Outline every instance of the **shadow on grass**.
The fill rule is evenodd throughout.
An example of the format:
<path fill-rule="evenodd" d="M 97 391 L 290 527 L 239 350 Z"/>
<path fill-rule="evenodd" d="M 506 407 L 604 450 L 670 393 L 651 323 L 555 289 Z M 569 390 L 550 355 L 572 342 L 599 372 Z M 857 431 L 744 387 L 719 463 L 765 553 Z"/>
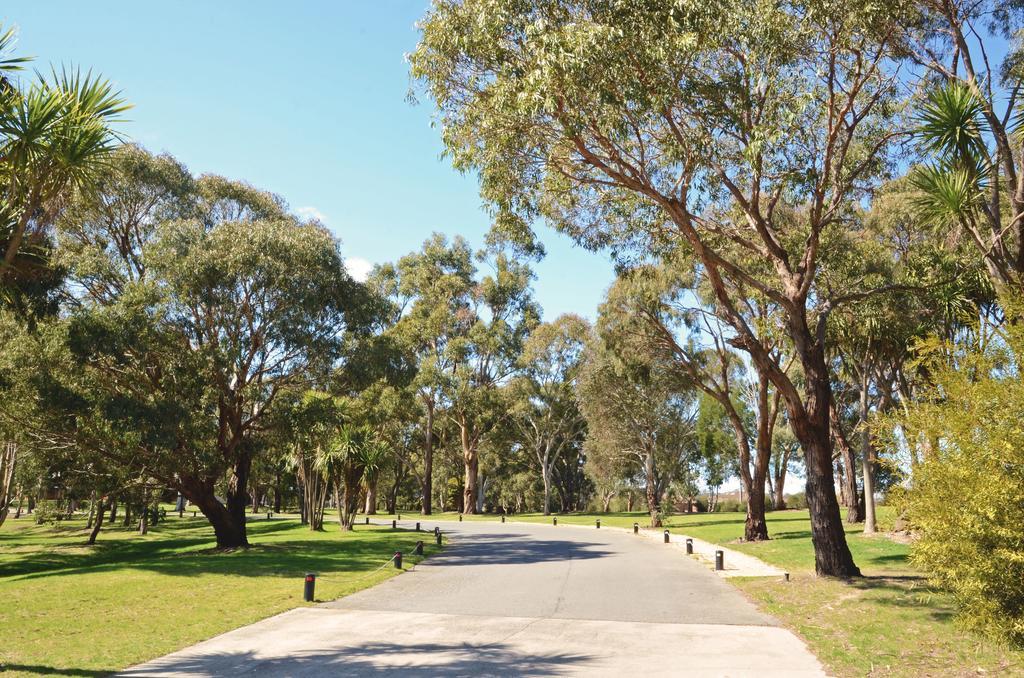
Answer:
<path fill-rule="evenodd" d="M 69 668 L 61 668 L 42 665 L 14 664 L 9 664 L 0 662 L 0 674 L 8 671 L 32 675 L 53 675 L 83 677 L 89 678 L 94 677 L 110 676 L 112 671 L 106 670 L 96 670 Z"/>
<path fill-rule="evenodd" d="M 881 575 L 850 580 L 846 583 L 853 588 L 870 595 L 871 599 L 883 605 L 900 608 L 925 610 L 934 621 L 949 621 L 955 616 L 956 610 L 952 598 L 942 592 L 930 587 L 926 578 L 920 575 Z"/>
<path fill-rule="evenodd" d="M 401 643 L 379 642 L 359 646 L 309 652 L 293 650 L 284 658 L 259 658 L 250 652 L 205 653 L 201 656 L 170 657 L 116 675 L 123 676 L 164 676 L 188 674 L 227 675 L 242 671 L 267 676 L 312 676 L 321 675 L 344 676 L 394 675 L 421 677 L 490 675 L 549 676 L 580 672 L 591 657 L 579 654 L 558 653 L 546 654 L 520 652 L 503 643 L 476 644 L 466 643 Z"/>
<path fill-rule="evenodd" d="M 311 539 L 306 528 L 293 521 L 266 522 L 250 526 L 249 537 L 254 543 L 250 549 L 227 552 L 214 552 L 212 530 L 207 523 L 160 525 L 146 538 L 111 538 L 92 547 L 71 544 L 74 548 L 54 548 L 47 543 L 45 550 L 20 553 L 6 562 L 0 561 L 0 577 L 27 580 L 75 573 L 96 573 L 126 569 L 144 570 L 172 576 L 193 576 L 208 573 L 252 577 L 270 576 L 293 577 L 305 572 L 360 570 L 375 566 L 390 557 L 396 547 L 412 549 L 417 538 L 405 531 L 391 533 L 376 529 L 362 534 L 368 538 L 334 539 L 327 533 L 319 533 Z M 275 535 L 273 541 L 261 543 L 260 539 Z"/>

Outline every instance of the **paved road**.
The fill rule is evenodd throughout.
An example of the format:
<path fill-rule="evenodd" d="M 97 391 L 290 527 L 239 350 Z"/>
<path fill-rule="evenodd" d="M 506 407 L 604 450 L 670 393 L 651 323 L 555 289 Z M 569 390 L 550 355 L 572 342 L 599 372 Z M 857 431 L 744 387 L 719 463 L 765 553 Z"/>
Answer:
<path fill-rule="evenodd" d="M 824 671 L 798 638 L 761 613 L 730 585 L 675 549 L 618 530 L 512 523 L 439 523 L 450 539 L 450 547 L 399 577 L 343 599 L 312 608 L 300 608 L 229 633 L 127 671 L 130 676 L 230 675 L 301 676 L 492 676 L 603 675 L 614 676 L 822 676 Z"/>

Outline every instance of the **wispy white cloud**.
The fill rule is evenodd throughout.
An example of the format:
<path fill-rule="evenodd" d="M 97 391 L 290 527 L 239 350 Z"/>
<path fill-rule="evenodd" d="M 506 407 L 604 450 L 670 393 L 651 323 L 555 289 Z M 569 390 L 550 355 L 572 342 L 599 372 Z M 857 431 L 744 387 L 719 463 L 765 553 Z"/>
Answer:
<path fill-rule="evenodd" d="M 350 275 L 355 279 L 361 282 L 366 280 L 374 265 L 372 262 L 360 257 L 349 257 L 345 259 L 345 266 Z"/>
<path fill-rule="evenodd" d="M 327 217 L 319 210 L 315 207 L 311 206 L 305 206 L 301 207 L 298 207 L 295 211 L 299 217 L 305 220 L 316 220 L 326 225 L 328 221 Z"/>

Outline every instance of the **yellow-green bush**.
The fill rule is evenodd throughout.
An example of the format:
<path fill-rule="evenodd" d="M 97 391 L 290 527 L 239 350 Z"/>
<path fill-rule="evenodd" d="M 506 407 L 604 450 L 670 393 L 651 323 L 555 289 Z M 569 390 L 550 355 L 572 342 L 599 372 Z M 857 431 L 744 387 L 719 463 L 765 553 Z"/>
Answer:
<path fill-rule="evenodd" d="M 962 621 L 981 632 L 1024 647 L 1024 381 L 1020 372 L 1024 358 L 1024 331 L 1013 326 L 1006 344 L 995 342 L 995 347 L 981 353 L 963 352 L 935 367 L 933 391 L 908 409 L 899 422 L 912 454 L 919 459 L 913 469 L 910 485 L 901 501 L 910 525 L 920 535 L 912 550 L 912 559 L 958 599 Z"/>

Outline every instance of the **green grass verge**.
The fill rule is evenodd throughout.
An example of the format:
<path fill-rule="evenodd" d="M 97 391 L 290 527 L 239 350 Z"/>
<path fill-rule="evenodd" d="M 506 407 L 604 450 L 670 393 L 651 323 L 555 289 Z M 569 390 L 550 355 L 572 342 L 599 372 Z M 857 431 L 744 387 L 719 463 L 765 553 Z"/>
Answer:
<path fill-rule="evenodd" d="M 214 551 L 213 531 L 202 517 L 192 519 L 190 511 L 183 520 L 172 514 L 143 537 L 128 529 L 104 528 L 95 547 L 83 546 L 87 535 L 83 519 L 62 522 L 58 527 L 36 526 L 30 519 L 8 520 L 0 530 L 0 675 L 101 676 L 303 604 L 303 574 L 317 572 L 316 599 L 332 600 L 383 581 L 400 572 L 390 564 L 378 570 L 397 550 L 402 550 L 405 570 L 421 559 L 410 555 L 417 538 L 424 539 L 427 556 L 439 549 L 428 536 L 383 527 L 356 525 L 355 532 L 344 533 L 330 523 L 325 532 L 312 532 L 294 519 L 254 520 L 249 526 L 251 549 L 225 553 Z"/>
<path fill-rule="evenodd" d="M 848 581 L 816 577 L 808 512 L 804 510 L 772 512 L 767 516 L 771 541 L 758 543 L 742 543 L 744 513 L 674 515 L 665 520 L 668 529 L 751 554 L 792 573 L 790 583 L 772 579 L 728 579 L 765 610 L 799 634 L 834 676 L 906 676 L 1024 675 L 1024 654 L 983 639 L 958 627 L 953 600 L 946 592 L 933 589 L 908 561 L 910 547 L 881 534 L 864 536 L 861 524 L 846 525 L 848 544 L 865 577 Z M 630 528 L 635 521 L 647 527 L 650 521 L 646 513 L 558 514 L 559 523 L 593 526 L 598 517 L 603 525 Z M 553 517 L 539 514 L 516 514 L 509 520 L 550 523 Z M 894 517 L 888 507 L 879 507 L 880 528 L 888 528 Z M 464 516 L 466 520 L 497 520 L 496 515 Z M 457 520 L 458 514 L 442 514 L 436 517 Z M 413 515 L 403 515 L 403 519 L 416 519 Z"/>

